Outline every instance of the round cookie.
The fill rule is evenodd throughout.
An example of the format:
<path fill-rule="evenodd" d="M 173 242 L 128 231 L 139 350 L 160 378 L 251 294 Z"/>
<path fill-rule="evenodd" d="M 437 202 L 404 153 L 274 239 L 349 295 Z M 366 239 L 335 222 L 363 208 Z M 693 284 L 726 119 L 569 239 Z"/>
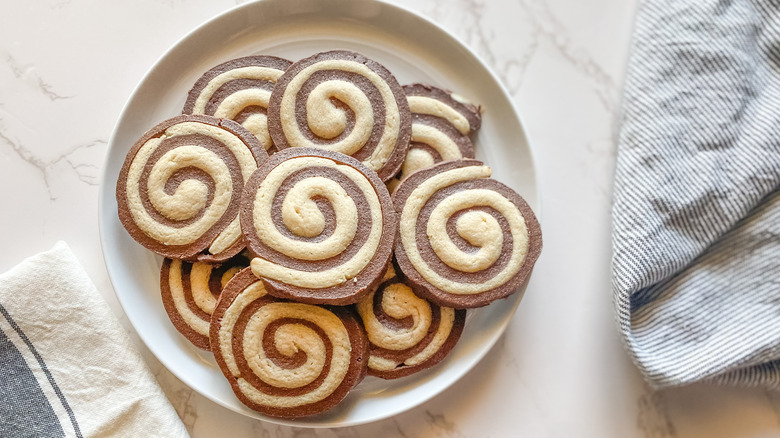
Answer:
<path fill-rule="evenodd" d="M 440 305 L 455 308 L 470 308 L 484 306 L 497 299 L 504 298 L 517 291 L 526 281 L 541 250 L 542 244 L 541 231 L 536 217 L 522 197 L 508 187 L 490 178 L 492 170 L 479 161 L 466 159 L 439 163 L 430 168 L 418 171 L 400 183 L 392 199 L 401 218 L 394 252 L 400 269 L 414 287 L 416 293 Z"/>
<path fill-rule="evenodd" d="M 407 97 L 410 110 L 413 114 L 430 115 L 445 119 L 463 135 L 470 135 L 481 127 L 481 108 L 464 100 L 452 92 L 430 85 L 417 83 L 403 86 L 403 90 Z"/>
<path fill-rule="evenodd" d="M 184 261 L 166 258 L 162 264 L 160 282 L 163 305 L 174 327 L 186 338 L 197 347 L 206 350 L 210 350 L 209 341 L 209 329 L 210 319 L 219 296 L 224 286 L 236 273 L 249 266 L 249 259 L 239 255 L 220 265 L 215 265 L 198 262 L 192 263 Z"/>
<path fill-rule="evenodd" d="M 268 131 L 267 122 L 267 110 L 271 94 L 277 80 L 293 62 L 273 56 L 249 56 L 231 60 L 214 67 L 202 75 L 189 92 L 183 110 L 183 114 L 204 114 L 236 121 L 254 134 L 266 151 L 272 153 L 276 151 Z"/>
<path fill-rule="evenodd" d="M 332 51 L 319 53 L 294 63 L 279 79 L 273 91 L 268 109 L 268 124 L 272 139 L 279 149 L 291 147 L 312 147 L 343 153 L 352 156 L 377 173 L 383 181 L 390 180 L 399 170 L 407 150 L 411 132 L 411 116 L 405 94 L 392 74 L 380 64 L 356 52 L 344 51 Z"/>
<path fill-rule="evenodd" d="M 256 257 L 251 261 L 251 270 L 262 278 L 272 295 L 306 303 L 342 305 L 355 303 L 378 284 L 391 258 L 397 226 L 396 216 L 388 191 L 375 173 L 353 158 L 340 153 L 311 148 L 288 148 L 276 153 L 260 166 L 247 183 L 242 202 L 241 223 L 249 251 Z"/>
<path fill-rule="evenodd" d="M 169 258 L 216 263 L 227 260 L 241 252 L 245 247 L 238 218 L 240 200 L 245 181 L 268 155 L 253 134 L 237 123 L 229 120 L 200 115 L 181 115 L 158 124 L 142 136 L 129 151 L 119 175 L 116 190 L 119 219 L 131 236 L 142 245 L 156 253 Z"/>
<path fill-rule="evenodd" d="M 239 400 L 250 408 L 270 416 L 292 418 L 313 415 L 326 411 L 340 402 L 363 377 L 368 350 L 368 343 L 358 318 L 351 308 L 330 308 L 281 300 L 268 295 L 262 283 L 248 268 L 236 275 L 225 287 L 213 313 L 210 334 L 212 349 L 217 362 Z"/>
<path fill-rule="evenodd" d="M 368 365 L 368 374 L 385 379 L 404 377 L 435 365 L 445 358 L 454 347 L 461 335 L 465 322 L 466 310 L 441 307 L 416 296 L 410 286 L 405 284 L 391 264 L 378 288 L 360 301 L 356 307 L 361 317 L 370 343 Z"/>

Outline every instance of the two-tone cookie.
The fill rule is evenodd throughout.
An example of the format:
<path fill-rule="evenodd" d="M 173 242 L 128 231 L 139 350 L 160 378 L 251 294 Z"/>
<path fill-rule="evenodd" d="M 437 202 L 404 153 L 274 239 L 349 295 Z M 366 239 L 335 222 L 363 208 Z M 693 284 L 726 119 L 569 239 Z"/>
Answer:
<path fill-rule="evenodd" d="M 399 170 L 407 150 L 411 132 L 411 116 L 405 94 L 395 78 L 384 66 L 356 52 L 344 51 L 331 51 L 317 54 L 294 63 L 279 79 L 272 95 L 268 110 L 268 123 L 272 139 L 279 149 L 291 147 L 311 147 L 343 153 L 352 156 L 377 173 L 383 181 L 390 180 Z"/>
<path fill-rule="evenodd" d="M 234 120 L 254 134 L 264 148 L 271 154 L 276 150 L 269 134 L 267 123 L 267 110 L 271 94 L 279 78 L 293 62 L 273 56 L 250 56 L 231 60 L 216 66 L 204 73 L 189 92 L 183 110 L 183 114 L 202 114 Z"/>
<path fill-rule="evenodd" d="M 435 365 L 445 358 L 454 347 L 461 335 L 465 322 L 466 310 L 439 306 L 417 296 L 391 265 L 376 291 L 372 292 L 357 304 L 357 309 L 361 317 L 370 343 L 368 366 L 368 374 L 386 379 L 394 379 L 412 374 Z"/>
<path fill-rule="evenodd" d="M 430 85 L 417 83 L 403 86 L 403 90 L 406 95 L 410 110 L 413 114 L 430 115 L 444 119 L 464 135 L 470 135 L 481 127 L 481 111 L 480 107 L 469 102 L 449 91 Z"/>
<path fill-rule="evenodd" d="M 218 298 L 225 285 L 235 274 L 249 265 L 249 259 L 239 255 L 222 264 L 216 265 L 198 262 L 192 263 L 184 261 L 166 258 L 162 264 L 160 280 L 162 302 L 171 322 L 180 333 L 196 346 L 202 349 L 210 350 L 209 339 L 209 328 L 210 320 Z"/>
<path fill-rule="evenodd" d="M 267 154 L 254 135 L 237 123 L 229 120 L 199 115 L 181 115 L 160 123 L 142 136 L 130 149 L 119 175 L 116 192 L 120 221 L 134 239 L 153 252 L 169 258 L 210 262 L 219 262 L 227 260 L 241 252 L 245 246 L 238 217 L 241 196 L 245 183 Z"/>
<path fill-rule="evenodd" d="M 262 164 L 247 183 L 242 203 L 241 223 L 249 251 L 253 254 L 251 270 L 262 279 L 273 295 L 307 303 L 343 305 L 355 303 L 379 282 L 391 258 L 397 225 L 394 209 L 389 193 L 377 175 L 356 159 L 340 153 L 311 148 L 287 148 L 279 151 Z"/>
<path fill-rule="evenodd" d="M 412 114 L 412 131 L 410 145 L 399 174 L 387 183 L 392 194 L 399 182 L 414 172 L 429 167 L 438 162 L 475 157 L 474 148 L 470 135 L 481 126 L 481 116 L 479 107 L 458 99 L 449 91 L 429 85 L 419 84 L 403 85 Z"/>
<path fill-rule="evenodd" d="M 318 414 L 331 408 L 345 398 L 348 392 L 364 377 L 368 343 L 357 315 L 348 307 L 329 308 L 277 299 L 267 294 L 262 282 L 247 269 L 237 274 L 225 287 L 212 316 L 210 337 L 215 359 L 239 400 L 250 408 L 270 416 L 292 418 Z"/>
<path fill-rule="evenodd" d="M 395 254 L 400 268 L 418 294 L 443 306 L 458 308 L 468 308 L 484 306 L 497 299 L 504 298 L 520 289 L 529 276 L 542 247 L 541 231 L 535 215 L 520 195 L 510 188 L 491 178 L 491 168 L 476 160 L 460 160 L 440 163 L 411 175 L 399 185 L 392 198 L 400 218 L 399 232 L 396 241 Z"/>

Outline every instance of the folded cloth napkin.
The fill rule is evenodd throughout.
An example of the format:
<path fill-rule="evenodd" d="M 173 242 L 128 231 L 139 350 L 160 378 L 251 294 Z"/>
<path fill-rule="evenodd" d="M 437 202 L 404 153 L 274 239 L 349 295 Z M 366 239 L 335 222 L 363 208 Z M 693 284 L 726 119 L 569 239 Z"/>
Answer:
<path fill-rule="evenodd" d="M 780 386 L 780 5 L 774 0 L 646 0 L 640 5 L 625 89 L 624 116 L 619 142 L 613 212 L 613 289 L 620 328 L 633 357 L 649 382 L 656 386 L 679 385 L 702 380 L 741 385 Z"/>
<path fill-rule="evenodd" d="M 0 401 L 0 436 L 12 438 L 29 437 L 188 437 L 187 432 L 127 335 L 66 244 L 60 242 L 50 251 L 33 256 L 0 277 Z"/>

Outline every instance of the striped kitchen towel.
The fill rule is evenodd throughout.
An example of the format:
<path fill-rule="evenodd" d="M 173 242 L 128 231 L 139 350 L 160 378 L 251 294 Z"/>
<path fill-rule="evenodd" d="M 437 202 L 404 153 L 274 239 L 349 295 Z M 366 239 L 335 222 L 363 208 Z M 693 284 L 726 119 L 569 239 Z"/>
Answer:
<path fill-rule="evenodd" d="M 188 437 L 185 428 L 124 331 L 66 244 L 60 242 L 50 251 L 33 256 L 0 277 L 0 418 L 0 437 L 8 438 L 103 437 Z"/>
<path fill-rule="evenodd" d="M 613 288 L 620 329 L 638 367 L 653 386 L 680 385 L 702 380 L 749 386 L 780 387 L 780 4 L 772 0 L 645 0 L 639 8 L 631 58 L 625 86 L 624 111 L 618 151 L 613 212 Z"/>

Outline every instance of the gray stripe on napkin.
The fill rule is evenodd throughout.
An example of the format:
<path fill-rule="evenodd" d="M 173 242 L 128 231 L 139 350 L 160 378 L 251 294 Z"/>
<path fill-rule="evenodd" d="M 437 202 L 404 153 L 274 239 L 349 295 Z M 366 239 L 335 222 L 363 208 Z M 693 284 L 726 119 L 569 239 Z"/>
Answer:
<path fill-rule="evenodd" d="M 620 136 L 613 211 L 613 288 L 621 331 L 637 363 L 650 382 L 658 386 L 682 384 L 705 379 L 716 379 L 723 383 L 772 386 L 780 385 L 780 235 L 780 96 L 780 6 L 776 2 L 740 0 L 645 0 L 638 13 L 633 50 L 626 81 L 623 125 Z"/>
<path fill-rule="evenodd" d="M 28 405 L 28 400 L 21 398 L 15 399 L 22 402 L 22 409 L 17 409 L 15 418 L 24 419 L 39 409 L 43 415 L 32 417 L 49 420 L 48 415 L 54 416 L 55 426 L 48 427 L 48 422 L 37 425 L 30 425 L 34 431 L 39 427 L 48 434 L 44 435 L 30 435 L 52 437 L 58 436 L 56 430 L 64 437 L 64 432 L 48 400 L 44 394 L 36 378 L 21 354 L 11 342 L 4 333 L 0 332 L 10 347 L 3 350 L 8 353 L 9 365 L 13 360 L 20 379 L 25 382 L 25 388 L 16 388 L 20 390 L 20 396 L 31 395 L 36 401 L 36 405 Z M 45 362 L 33 344 L 4 307 L 0 303 L 0 313 L 25 344 L 35 358 L 38 365 L 45 375 L 48 382 L 54 391 L 67 414 L 76 436 L 81 438 L 82 436 L 74 414 L 61 390 L 54 379 Z M 38 400 L 36 391 L 43 397 L 42 401 Z M 9 418 L 9 423 L 15 416 L 5 416 L 1 418 Z M 14 437 L 28 436 L 21 434 L 19 435 L 8 435 Z M 0 361 L 5 361 L 5 358 L 0 358 Z M 21 359 L 21 364 L 15 362 Z M 25 370 L 30 375 L 25 375 Z M 28 379 L 32 377 L 32 383 Z"/>
<path fill-rule="evenodd" d="M 17 438 L 64 437 L 64 432 L 52 408 L 22 355 L 1 329 L 0 332 L 0 367 L 3 371 L 3 377 L 0 381 L 0 397 L 3 401 L 0 405 L 0 436 Z"/>

